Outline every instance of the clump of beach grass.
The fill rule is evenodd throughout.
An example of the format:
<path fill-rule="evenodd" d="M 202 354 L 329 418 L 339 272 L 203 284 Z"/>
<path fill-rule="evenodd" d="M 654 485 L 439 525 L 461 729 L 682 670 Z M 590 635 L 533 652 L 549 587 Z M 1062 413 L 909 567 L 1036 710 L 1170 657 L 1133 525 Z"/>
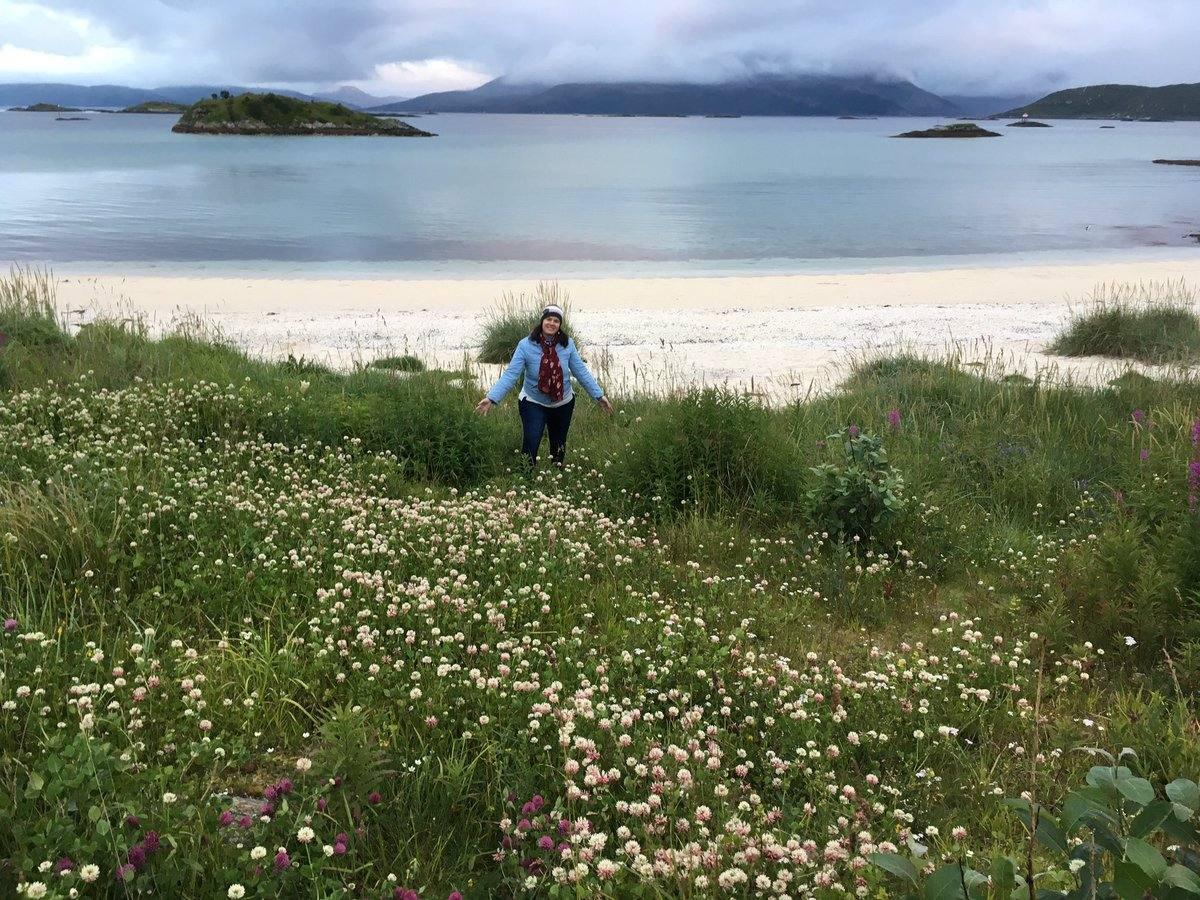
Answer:
<path fill-rule="evenodd" d="M 563 324 L 578 346 L 580 341 L 570 322 L 570 302 L 568 292 L 556 282 L 540 282 L 532 294 L 505 292 L 491 310 L 485 327 L 478 360 L 486 364 L 505 364 L 511 359 L 514 349 L 520 341 L 527 336 L 538 321 L 542 310 L 549 305 L 557 305 L 563 309 L 569 320 Z"/>
<path fill-rule="evenodd" d="M 1200 319 L 1197 315 L 1195 292 L 1182 281 L 1154 282 L 1143 284 L 1114 284 L 1101 286 L 1089 298 L 1084 308 L 1073 313 L 1067 326 L 1049 347 L 1051 352 L 1066 356 L 1105 356 L 1156 364 L 1191 361 L 1200 356 Z"/>
<path fill-rule="evenodd" d="M 407 372 L 420 372 L 425 370 L 425 364 L 417 357 L 411 354 L 405 354 L 397 356 L 389 356 L 373 360 L 369 365 L 374 368 L 392 371 Z"/>
<path fill-rule="evenodd" d="M 55 286 L 52 273 L 42 269 L 12 266 L 7 278 L 0 278 L 0 336 L 0 343 L 17 342 L 28 347 L 62 346 L 69 342 L 69 335 L 63 325 L 55 299 Z"/>

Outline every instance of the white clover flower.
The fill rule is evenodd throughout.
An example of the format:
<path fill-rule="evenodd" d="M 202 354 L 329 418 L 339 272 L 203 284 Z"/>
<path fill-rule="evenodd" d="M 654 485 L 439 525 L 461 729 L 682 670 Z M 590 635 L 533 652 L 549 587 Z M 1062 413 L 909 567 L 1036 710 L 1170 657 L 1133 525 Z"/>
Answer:
<path fill-rule="evenodd" d="M 95 864 L 85 864 L 80 868 L 79 873 L 80 879 L 86 883 L 92 883 L 98 880 L 100 873 L 100 867 Z"/>
<path fill-rule="evenodd" d="M 299 829 L 297 833 L 297 839 L 302 843 L 306 844 L 312 841 L 316 835 L 314 831 L 311 827 L 305 826 Z"/>
<path fill-rule="evenodd" d="M 251 859 L 257 860 L 263 858 L 267 855 L 267 851 L 265 847 L 261 845 L 258 845 L 251 849 L 250 854 Z"/>
<path fill-rule="evenodd" d="M 295 762 L 295 768 L 297 772 L 304 773 L 308 772 L 313 765 L 312 760 L 306 757 L 300 757 Z"/>
<path fill-rule="evenodd" d="M 29 898 L 41 898 L 46 896 L 48 889 L 46 885 L 41 881 L 29 883 L 25 887 L 25 896 Z"/>
<path fill-rule="evenodd" d="M 176 802 L 178 798 L 176 794 L 171 792 L 165 792 L 162 796 L 162 802 L 167 805 L 172 804 Z"/>
<path fill-rule="evenodd" d="M 230 886 L 227 891 L 227 897 L 231 900 L 239 900 L 245 896 L 245 889 L 243 885 L 236 883 Z"/>

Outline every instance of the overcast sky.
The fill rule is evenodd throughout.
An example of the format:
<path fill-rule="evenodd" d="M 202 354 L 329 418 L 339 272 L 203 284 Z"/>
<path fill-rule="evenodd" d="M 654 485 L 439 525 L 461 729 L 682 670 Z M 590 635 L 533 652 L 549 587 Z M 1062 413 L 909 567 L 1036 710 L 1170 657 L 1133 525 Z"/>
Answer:
<path fill-rule="evenodd" d="M 1155 84 L 1200 81 L 1200 0 L 679 0 L 162 0 L 0 0 L 0 81 L 62 81 L 150 86 L 201 82 L 317 88 L 350 83 L 376 94 L 411 96 L 429 91 L 473 87 L 502 73 L 523 80 L 716 80 L 749 73 L 790 71 L 888 74 L 908 78 L 928 89 L 945 93 L 1026 92 L 1099 82 Z"/>

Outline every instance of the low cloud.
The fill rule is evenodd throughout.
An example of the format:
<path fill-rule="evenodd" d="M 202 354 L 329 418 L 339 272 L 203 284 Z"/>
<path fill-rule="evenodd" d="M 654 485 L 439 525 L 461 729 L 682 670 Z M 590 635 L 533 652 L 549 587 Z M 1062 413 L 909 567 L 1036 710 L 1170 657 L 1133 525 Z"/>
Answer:
<path fill-rule="evenodd" d="M 763 72 L 879 73 L 909 78 L 929 89 L 946 92 L 1022 91 L 1108 81 L 1152 84 L 1196 80 L 1194 38 L 1200 31 L 1200 5 L 1191 0 L 1158 0 L 1149 8 L 1123 0 L 863 0 L 850 4 L 837 0 L 609 0 L 602 4 L 561 0 L 344 0 L 207 0 L 202 4 L 148 0 L 0 0 L 0 57 L 7 77 L 18 81 L 87 73 L 104 80 L 149 84 L 194 81 L 324 85 L 347 82 L 380 93 L 401 94 L 470 87 L 498 74 L 535 81 L 644 79 L 713 81 Z"/>

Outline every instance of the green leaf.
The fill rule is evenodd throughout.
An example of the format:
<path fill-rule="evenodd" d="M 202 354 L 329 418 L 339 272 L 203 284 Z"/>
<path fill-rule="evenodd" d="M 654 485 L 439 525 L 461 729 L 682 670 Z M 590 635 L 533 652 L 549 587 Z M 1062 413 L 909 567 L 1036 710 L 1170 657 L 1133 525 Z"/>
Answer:
<path fill-rule="evenodd" d="M 1114 865 L 1114 874 L 1113 887 L 1123 900 L 1141 900 L 1153 883 L 1141 869 L 1131 862 L 1117 861 Z"/>
<path fill-rule="evenodd" d="M 1161 800 L 1156 800 L 1143 808 L 1130 825 L 1129 832 L 1133 837 L 1143 838 L 1151 834 L 1163 823 L 1166 818 L 1172 814 L 1172 802 Z"/>
<path fill-rule="evenodd" d="M 102 812 L 98 806 L 92 805 L 88 810 L 87 817 L 93 824 L 101 818 Z"/>
<path fill-rule="evenodd" d="M 998 856 L 993 860 L 990 870 L 991 879 L 999 893 L 1014 886 L 1016 873 L 1015 866 L 1012 860 L 1005 856 Z"/>
<path fill-rule="evenodd" d="M 916 887 L 918 879 L 918 872 L 915 866 L 906 858 L 894 853 L 874 853 L 869 856 L 869 860 L 877 866 L 894 875 L 905 878 Z"/>
<path fill-rule="evenodd" d="M 1131 837 L 1126 840 L 1126 858 L 1138 866 L 1156 884 L 1162 879 L 1168 867 L 1166 862 L 1159 851 L 1143 840 L 1135 837 Z"/>
<path fill-rule="evenodd" d="M 1200 789 L 1195 782 L 1184 778 L 1180 778 L 1173 781 L 1166 786 L 1166 794 L 1171 800 L 1188 808 L 1194 813 L 1200 810 Z"/>
<path fill-rule="evenodd" d="M 1174 887 L 1179 888 L 1194 894 L 1200 894 L 1200 876 L 1187 867 L 1178 864 L 1174 864 L 1168 868 L 1162 879 L 1162 883 Z"/>
<path fill-rule="evenodd" d="M 1116 820 L 1111 811 L 1103 801 L 1103 792 L 1092 788 L 1075 790 L 1067 796 L 1062 807 L 1061 824 L 1065 833 L 1072 834 L 1080 824 L 1094 824 L 1098 822 L 1112 828 L 1116 827 Z"/>
<path fill-rule="evenodd" d="M 26 792 L 27 797 L 39 792 L 44 788 L 45 784 L 44 778 L 38 772 L 30 772 L 29 780 Z"/>
<path fill-rule="evenodd" d="M 1129 800 L 1144 806 L 1154 801 L 1155 797 L 1155 792 L 1151 783 L 1146 779 L 1132 775 L 1124 776 L 1119 775 L 1114 781 L 1119 792 Z"/>
<path fill-rule="evenodd" d="M 964 876 L 961 866 L 957 864 L 950 864 L 937 869 L 926 881 L 924 894 L 925 900 L 967 900 L 963 885 Z"/>
<path fill-rule="evenodd" d="M 968 897 L 972 900 L 987 900 L 989 893 L 989 878 L 982 873 L 970 868 L 963 868 L 963 880 L 966 886 Z"/>
<path fill-rule="evenodd" d="M 1055 819 L 1044 810 L 1039 813 L 1035 836 L 1040 844 L 1065 856 L 1068 851 L 1066 837 Z"/>
<path fill-rule="evenodd" d="M 96 824 L 95 829 L 97 834 L 102 837 L 108 835 L 111 830 L 109 820 L 101 818 Z"/>

